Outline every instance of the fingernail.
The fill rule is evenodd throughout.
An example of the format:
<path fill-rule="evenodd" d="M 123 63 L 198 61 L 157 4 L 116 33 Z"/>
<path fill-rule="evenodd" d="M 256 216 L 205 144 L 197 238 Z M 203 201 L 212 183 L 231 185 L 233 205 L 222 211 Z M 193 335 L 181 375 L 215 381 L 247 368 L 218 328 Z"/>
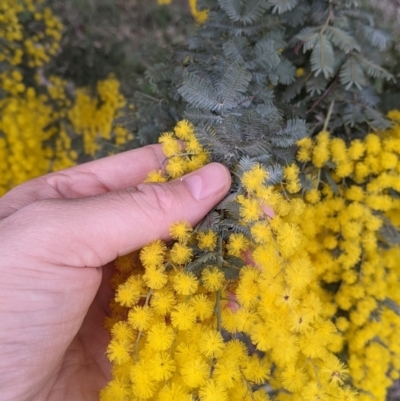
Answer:
<path fill-rule="evenodd" d="M 211 163 L 196 171 L 182 178 L 181 180 L 197 200 L 203 200 L 216 194 L 227 187 L 227 182 L 229 178 L 228 170 L 223 166 L 217 163 Z"/>

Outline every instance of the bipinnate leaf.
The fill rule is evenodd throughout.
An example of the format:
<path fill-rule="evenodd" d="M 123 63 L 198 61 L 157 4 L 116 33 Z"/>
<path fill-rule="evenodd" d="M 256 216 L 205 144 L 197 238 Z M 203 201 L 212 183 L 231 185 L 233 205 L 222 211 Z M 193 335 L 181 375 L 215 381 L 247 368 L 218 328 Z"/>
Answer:
<path fill-rule="evenodd" d="M 311 64 L 312 70 L 316 76 L 323 74 L 325 78 L 331 77 L 333 73 L 335 60 L 334 55 L 332 44 L 325 34 L 320 34 L 315 46 L 312 51 L 311 58 Z"/>

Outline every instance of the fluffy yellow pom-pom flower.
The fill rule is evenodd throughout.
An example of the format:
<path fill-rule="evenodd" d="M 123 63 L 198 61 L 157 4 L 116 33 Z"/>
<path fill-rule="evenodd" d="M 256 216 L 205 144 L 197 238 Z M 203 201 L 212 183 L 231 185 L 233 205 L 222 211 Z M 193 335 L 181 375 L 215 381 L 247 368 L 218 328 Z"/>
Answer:
<path fill-rule="evenodd" d="M 225 278 L 224 273 L 215 266 L 211 267 L 209 267 L 203 270 L 201 277 L 201 279 L 205 288 L 210 291 L 216 291 L 222 288 L 224 284 Z"/>
<path fill-rule="evenodd" d="M 196 312 L 194 308 L 190 305 L 186 303 L 180 303 L 175 306 L 171 313 L 171 321 L 173 326 L 180 330 L 187 330 L 191 328 L 195 324 L 196 318 Z"/>
<path fill-rule="evenodd" d="M 209 358 L 213 358 L 218 357 L 222 355 L 225 344 L 222 336 L 219 331 L 215 330 L 208 330 L 203 332 L 200 338 L 198 343 L 199 349 L 203 355 Z"/>
<path fill-rule="evenodd" d="M 241 179 L 241 181 L 245 189 L 250 192 L 253 192 L 263 185 L 264 181 L 269 177 L 268 172 L 258 164 L 257 164 L 249 170 L 244 173 Z"/>
<path fill-rule="evenodd" d="M 177 273 L 175 277 L 173 279 L 173 287 L 178 294 L 183 295 L 188 295 L 192 294 L 197 291 L 198 285 L 198 281 L 197 277 L 193 274 L 189 272 L 186 272 L 182 271 L 178 273 Z"/>
<path fill-rule="evenodd" d="M 200 232 L 197 236 L 197 240 L 199 248 L 203 250 L 213 251 L 215 249 L 217 241 L 217 235 L 214 231 L 210 230 L 209 230 L 205 232 Z"/>
<path fill-rule="evenodd" d="M 184 264 L 190 261 L 192 257 L 193 253 L 191 248 L 184 245 L 180 243 L 175 243 L 172 247 L 172 248 L 170 252 L 170 257 L 172 262 L 178 264 Z"/>
<path fill-rule="evenodd" d="M 189 238 L 192 231 L 192 228 L 190 224 L 186 221 L 182 221 L 180 222 L 176 222 L 171 225 L 169 229 L 169 232 L 172 238 L 179 241 L 183 242 Z"/>
<path fill-rule="evenodd" d="M 171 346 L 175 336 L 172 328 L 165 323 L 161 322 L 154 325 L 150 328 L 147 334 L 146 338 L 148 343 L 151 348 L 157 351 L 163 351 L 167 350 Z"/>

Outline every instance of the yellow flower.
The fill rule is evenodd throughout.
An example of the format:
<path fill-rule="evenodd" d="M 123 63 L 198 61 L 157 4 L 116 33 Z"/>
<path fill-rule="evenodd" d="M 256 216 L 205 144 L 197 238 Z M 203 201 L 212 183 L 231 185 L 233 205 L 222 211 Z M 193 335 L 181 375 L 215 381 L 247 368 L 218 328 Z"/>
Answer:
<path fill-rule="evenodd" d="M 305 137 L 297 142 L 298 148 L 299 146 L 298 152 L 296 157 L 298 161 L 303 163 L 311 160 L 313 141 L 310 137 Z"/>
<path fill-rule="evenodd" d="M 185 151 L 189 153 L 198 154 L 205 154 L 205 152 L 206 152 L 198 141 L 195 137 L 185 141 Z"/>
<path fill-rule="evenodd" d="M 301 185 L 300 180 L 295 180 L 297 181 L 289 181 L 286 186 L 286 190 L 291 194 L 294 194 L 300 191 L 301 189 Z"/>
<path fill-rule="evenodd" d="M 133 343 L 129 341 L 129 339 L 122 340 L 118 340 L 114 338 L 108 345 L 106 353 L 108 357 L 111 362 L 115 362 L 117 364 L 122 364 L 126 362 L 130 359 L 130 355 L 133 349 Z"/>
<path fill-rule="evenodd" d="M 313 266 L 309 260 L 305 258 L 299 258 L 288 264 L 288 265 L 285 269 L 285 279 L 290 287 L 301 290 L 307 286 L 312 283 L 312 282 L 315 277 L 315 270 Z"/>
<path fill-rule="evenodd" d="M 179 142 L 174 137 L 172 133 L 171 133 L 165 132 L 167 133 L 164 133 L 160 136 L 159 141 L 162 145 L 162 149 L 164 153 L 167 157 L 171 157 L 177 155 L 181 152 L 181 146 Z"/>
<path fill-rule="evenodd" d="M 216 382 L 229 389 L 236 387 L 239 382 L 241 378 L 241 374 L 238 363 L 232 359 L 218 359 L 213 374 L 215 378 Z"/>
<path fill-rule="evenodd" d="M 297 180 L 300 172 L 300 170 L 296 163 L 293 163 L 285 167 L 284 168 L 284 177 L 286 180 L 293 181 Z"/>
<path fill-rule="evenodd" d="M 255 269 L 251 266 L 246 266 L 241 269 L 239 281 L 238 286 L 236 290 L 236 295 L 239 303 L 243 306 L 247 308 L 251 308 L 255 306 L 259 300 L 260 294 L 260 289 L 258 285 L 260 271 Z"/>
<path fill-rule="evenodd" d="M 365 138 L 365 142 L 366 152 L 371 155 L 375 155 L 379 153 L 381 150 L 381 142 L 379 136 L 375 134 L 368 134 Z"/>
<path fill-rule="evenodd" d="M 128 317 L 128 321 L 131 326 L 135 329 L 140 330 L 147 330 L 151 326 L 153 319 L 153 313 L 148 306 L 139 306 L 137 305 L 129 311 Z"/>
<path fill-rule="evenodd" d="M 159 291 L 154 292 L 150 302 L 152 310 L 159 315 L 163 316 L 171 311 L 177 302 L 175 295 L 171 292 L 166 290 Z"/>
<path fill-rule="evenodd" d="M 132 389 L 133 395 L 142 399 L 147 399 L 151 398 L 154 394 L 157 388 L 156 383 L 153 378 L 150 374 L 148 364 L 146 363 L 140 362 L 130 368 L 130 376 L 132 384 Z"/>
<path fill-rule="evenodd" d="M 321 367 L 321 372 L 327 379 L 330 383 L 336 383 L 340 385 L 344 385 L 344 380 L 346 380 L 349 372 L 346 366 L 334 355 L 330 354 L 327 358 L 324 359 L 322 369 Z"/>
<path fill-rule="evenodd" d="M 165 243 L 160 240 L 156 240 L 142 248 L 140 255 L 140 259 L 144 267 L 148 268 L 149 267 L 158 267 L 163 264 L 165 255 L 166 247 Z"/>
<path fill-rule="evenodd" d="M 293 366 L 288 366 L 282 373 L 280 379 L 283 385 L 287 390 L 296 392 L 302 389 L 306 383 L 308 377 L 303 369 L 299 369 Z"/>
<path fill-rule="evenodd" d="M 143 279 L 147 286 L 152 289 L 160 289 L 164 287 L 168 280 L 168 275 L 164 272 L 164 267 L 160 267 L 148 266 L 144 275 L 143 274 Z"/>
<path fill-rule="evenodd" d="M 208 330 L 203 332 L 199 340 L 198 345 L 199 349 L 203 355 L 209 358 L 217 358 L 222 355 L 225 344 L 222 336 L 219 331 L 215 330 Z"/>
<path fill-rule="evenodd" d="M 329 159 L 330 155 L 328 144 L 329 146 L 329 133 L 325 131 L 321 131 L 316 137 L 316 144 L 313 150 L 312 155 L 312 161 L 315 167 L 319 168 L 323 167 Z"/>
<path fill-rule="evenodd" d="M 277 232 L 277 238 L 279 249 L 285 256 L 289 256 L 293 254 L 296 250 L 300 244 L 302 239 L 300 230 L 298 226 L 292 223 L 283 223 L 278 227 Z"/>
<path fill-rule="evenodd" d="M 158 381 L 164 381 L 168 380 L 172 376 L 176 369 L 174 360 L 171 357 L 168 352 L 160 352 L 155 354 L 148 360 L 146 362 L 148 365 L 149 373 L 151 377 Z"/>
<path fill-rule="evenodd" d="M 186 303 L 180 303 L 175 306 L 171 312 L 171 321 L 173 326 L 180 330 L 187 330 L 191 328 L 195 324 L 196 318 L 196 312 L 194 308 L 190 305 Z"/>
<path fill-rule="evenodd" d="M 130 327 L 126 321 L 120 321 L 113 325 L 112 330 L 111 328 L 111 333 L 113 337 L 116 341 L 131 341 L 135 338 L 134 332 L 131 327 Z"/>
<path fill-rule="evenodd" d="M 257 221 L 259 217 L 262 213 L 262 210 L 259 203 L 256 199 L 245 198 L 242 194 L 237 197 L 237 202 L 239 203 L 240 207 L 239 212 L 241 217 L 246 223 L 250 222 Z"/>
<path fill-rule="evenodd" d="M 182 364 L 180 372 L 182 377 L 183 382 L 189 387 L 196 388 L 204 384 L 208 380 L 210 373 L 210 367 L 203 357 L 190 357 Z"/>
<path fill-rule="evenodd" d="M 302 215 L 306 207 L 304 202 L 302 199 L 298 198 L 295 198 L 291 200 L 291 212 L 296 216 Z"/>
<path fill-rule="evenodd" d="M 225 282 L 225 277 L 224 273 L 215 266 L 211 266 L 203 270 L 201 277 L 202 282 L 205 288 L 210 291 L 214 292 L 222 288 Z"/>
<path fill-rule="evenodd" d="M 217 241 L 217 235 L 214 231 L 210 230 L 209 230 L 205 232 L 199 232 L 197 236 L 197 240 L 199 248 L 203 250 L 213 251 L 215 249 Z"/>
<path fill-rule="evenodd" d="M 315 204 L 319 202 L 321 198 L 321 192 L 316 189 L 313 189 L 306 191 L 305 199 L 312 204 Z"/>
<path fill-rule="evenodd" d="M 137 303 L 141 297 L 141 294 L 143 290 L 142 284 L 141 280 L 136 277 L 138 276 L 131 276 L 127 281 L 119 286 L 116 293 L 115 299 L 120 305 L 130 307 Z"/>
<path fill-rule="evenodd" d="M 128 380 L 124 380 L 119 378 L 115 378 L 109 382 L 106 387 L 101 390 L 99 397 L 99 401 L 125 401 L 129 397 L 130 393 L 130 386 Z"/>
<path fill-rule="evenodd" d="M 204 386 L 202 386 L 199 390 L 199 397 L 201 401 L 228 401 L 228 396 L 227 389 L 223 386 L 222 385 L 217 383 L 214 379 L 209 379 Z"/>
<path fill-rule="evenodd" d="M 244 187 L 247 191 L 252 192 L 256 191 L 259 187 L 263 185 L 264 181 L 269 177 L 268 172 L 258 164 L 254 166 L 249 170 L 244 173 L 241 179 L 241 181 Z"/>
<path fill-rule="evenodd" d="M 186 165 L 187 163 L 185 159 L 181 157 L 176 157 L 176 156 L 170 158 L 166 166 L 166 171 L 170 176 L 170 177 L 174 179 L 179 177 L 185 174 L 186 170 Z"/>
<path fill-rule="evenodd" d="M 135 264 L 134 257 L 133 259 L 133 254 L 128 254 L 117 258 L 114 263 L 116 269 L 122 272 L 127 272 L 131 271 Z"/>
<path fill-rule="evenodd" d="M 180 120 L 176 125 L 174 129 L 175 133 L 175 134 L 179 139 L 184 140 L 189 140 L 194 138 L 194 127 L 189 121 L 185 120 Z"/>
<path fill-rule="evenodd" d="M 199 320 L 203 320 L 207 319 L 212 316 L 214 309 L 214 303 L 204 294 L 198 294 L 193 296 L 190 300 L 190 304 L 194 309 Z"/>
<path fill-rule="evenodd" d="M 169 232 L 172 238 L 174 239 L 182 242 L 187 240 L 190 236 L 192 231 L 192 228 L 190 224 L 186 221 L 182 221 L 180 222 L 176 222 L 171 225 L 169 229 Z"/>
<path fill-rule="evenodd" d="M 246 379 L 257 384 L 265 383 L 269 375 L 270 371 L 270 367 L 269 363 L 266 358 L 260 358 L 255 354 L 251 355 L 253 356 L 248 357 L 244 368 L 243 373 Z"/>
<path fill-rule="evenodd" d="M 189 4 L 191 13 L 193 17 L 198 24 L 202 24 L 207 21 L 208 17 L 208 10 L 200 10 L 200 12 L 197 8 L 197 0 L 189 0 Z"/>
<path fill-rule="evenodd" d="M 164 322 L 163 322 L 152 325 L 147 334 L 146 338 L 148 343 L 151 348 L 157 351 L 164 351 L 171 347 L 175 336 L 173 331 L 171 327 L 166 325 Z"/>
<path fill-rule="evenodd" d="M 360 160 L 363 155 L 364 155 L 365 149 L 365 144 L 356 138 L 355 140 L 352 140 L 350 145 L 348 148 L 348 155 L 350 159 L 355 161 Z"/>
<path fill-rule="evenodd" d="M 227 246 L 228 253 L 234 256 L 240 256 L 242 252 L 246 250 L 247 249 L 249 245 L 249 241 L 247 239 L 243 234 L 239 233 L 235 233 L 230 235 Z"/>
<path fill-rule="evenodd" d="M 173 279 L 173 287 L 177 293 L 177 294 L 184 295 L 190 295 L 197 291 L 198 285 L 198 280 L 194 275 L 193 273 L 181 271 L 177 273 Z"/>
<path fill-rule="evenodd" d="M 178 383 L 172 382 L 165 385 L 160 391 L 158 395 L 157 401 L 192 401 L 193 399 L 191 395 L 187 391 L 186 387 Z"/>
<path fill-rule="evenodd" d="M 153 170 L 148 173 L 147 177 L 144 181 L 144 182 L 149 183 L 154 183 L 165 182 L 168 180 L 162 170 Z"/>
<path fill-rule="evenodd" d="M 172 247 L 171 251 L 170 252 L 170 257 L 172 262 L 178 264 L 184 264 L 190 261 L 193 255 L 192 249 L 189 247 L 180 243 L 175 243 Z"/>
<path fill-rule="evenodd" d="M 344 140 L 340 138 L 333 138 L 330 143 L 331 159 L 337 164 L 339 164 L 347 161 L 347 149 L 346 144 Z"/>
<path fill-rule="evenodd" d="M 271 228 L 266 221 L 261 221 L 254 223 L 252 227 L 251 228 L 251 235 L 253 239 L 256 243 L 269 243 L 272 239 L 272 233 Z"/>

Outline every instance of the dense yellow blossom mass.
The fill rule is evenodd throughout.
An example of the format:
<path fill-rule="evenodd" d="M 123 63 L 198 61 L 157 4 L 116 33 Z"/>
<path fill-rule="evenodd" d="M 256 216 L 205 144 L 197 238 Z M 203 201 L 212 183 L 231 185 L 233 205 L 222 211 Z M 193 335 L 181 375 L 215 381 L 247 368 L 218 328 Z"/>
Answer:
<path fill-rule="evenodd" d="M 82 135 L 84 144 L 83 153 L 93 157 L 99 148 L 99 140 L 106 140 L 117 149 L 132 137 L 123 127 L 112 125 L 125 101 L 119 90 L 119 82 L 113 77 L 98 82 L 96 96 L 92 97 L 85 88 L 78 88 L 75 96 L 66 93 L 67 81 L 55 76 L 45 77 L 41 69 L 59 50 L 63 27 L 50 8 L 46 7 L 43 0 L 27 0 L 21 1 L 3 0 L 0 5 L 0 61 L 2 65 L 0 76 L 0 87 L 2 91 L 0 98 L 0 196 L 16 185 L 51 171 L 55 171 L 75 165 L 78 159 L 78 153 L 72 143 L 73 138 Z M 27 12 L 32 15 L 31 20 L 21 21 L 21 12 Z M 24 74 L 35 75 L 35 83 L 30 82 Z"/>
<path fill-rule="evenodd" d="M 185 221 L 172 224 L 170 232 L 175 241 L 169 248 L 159 240 L 143 248 L 130 272 L 120 270 L 116 277 L 118 291 L 111 308 L 119 312 L 107 321 L 113 337 L 107 353 L 114 364 L 113 379 L 101 393 L 100 400 L 173 400 L 177 398 L 191 400 L 269 400 L 272 395 L 275 400 L 340 400 L 384 401 L 388 387 L 399 375 L 400 347 L 396 336 L 400 328 L 399 305 L 400 251 L 383 229 L 390 224 L 400 226 L 400 200 L 391 196 L 391 190 L 400 191 L 400 111 L 388 114 L 393 122 L 393 129 L 348 143 L 325 132 L 299 142 L 298 157 L 299 164 L 285 166 L 282 187 L 265 186 L 269 174 L 258 163 L 240 175 L 243 191 L 235 200 L 242 225 L 249 228 L 248 234 L 238 233 L 222 234 L 209 229 L 191 228 Z M 167 167 L 153 175 L 154 181 L 167 180 L 178 176 L 167 168 L 172 159 L 181 168 L 182 174 L 191 171 L 191 160 L 206 152 L 199 147 L 195 153 L 187 152 L 187 144 L 193 140 L 194 128 L 188 121 L 181 121 L 173 132 L 163 135 L 161 142 L 167 156 Z M 127 323 L 122 314 L 128 315 L 129 340 L 124 350 L 125 339 L 113 335 L 114 327 Z M 241 258 L 242 265 L 235 279 L 226 276 L 234 265 L 226 264 L 230 258 Z M 142 267 L 159 270 L 160 278 L 149 285 Z M 299 192 L 301 174 L 310 184 L 303 195 Z M 133 294 L 120 297 L 131 285 Z M 329 184 L 321 179 L 321 174 L 330 175 Z M 265 384 L 270 391 L 258 388 Z M 148 371 L 150 361 L 154 373 Z M 379 246 L 386 241 L 389 247 Z M 204 268 L 195 270 L 203 262 Z"/>

